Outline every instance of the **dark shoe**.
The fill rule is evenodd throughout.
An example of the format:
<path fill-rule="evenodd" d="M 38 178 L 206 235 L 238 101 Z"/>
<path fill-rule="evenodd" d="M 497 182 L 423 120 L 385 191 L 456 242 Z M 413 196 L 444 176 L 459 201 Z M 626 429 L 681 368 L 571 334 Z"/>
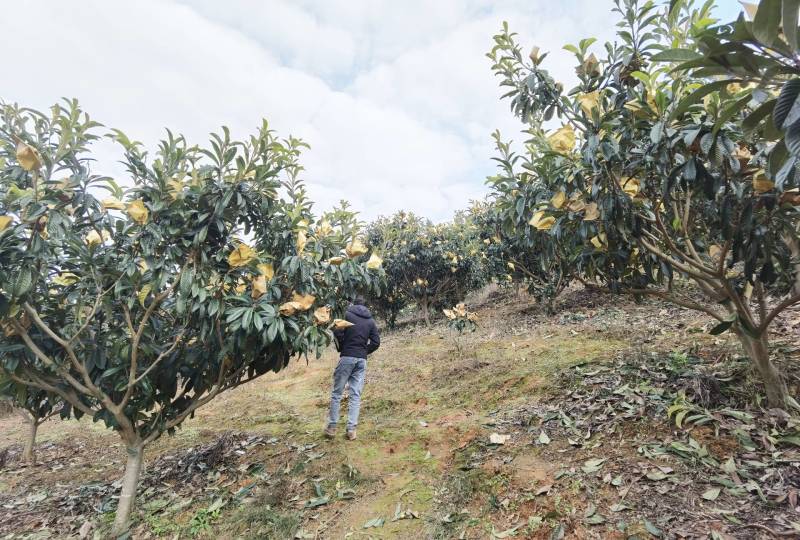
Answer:
<path fill-rule="evenodd" d="M 346 434 L 346 439 L 349 440 L 355 440 L 357 437 L 356 430 L 351 430 L 353 431 L 347 431 Z"/>
<path fill-rule="evenodd" d="M 335 436 L 336 432 L 336 428 L 334 427 L 326 427 L 324 431 L 324 436 L 329 439 L 333 439 Z"/>

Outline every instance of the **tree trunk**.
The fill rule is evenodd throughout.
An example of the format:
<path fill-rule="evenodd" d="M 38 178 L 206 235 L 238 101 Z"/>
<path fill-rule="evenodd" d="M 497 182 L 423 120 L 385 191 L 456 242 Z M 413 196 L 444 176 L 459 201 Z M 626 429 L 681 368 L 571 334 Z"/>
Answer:
<path fill-rule="evenodd" d="M 547 295 L 544 302 L 546 314 L 549 316 L 551 316 L 555 315 L 554 301 L 555 301 L 554 297 Z"/>
<path fill-rule="evenodd" d="M 779 371 L 770 360 L 768 343 L 766 333 L 756 338 L 745 332 L 740 330 L 738 333 L 739 338 L 745 352 L 753 362 L 764 384 L 768 402 L 771 407 L 784 408 L 786 405 L 788 394 L 788 389 L 784 380 Z"/>
<path fill-rule="evenodd" d="M 422 300 L 420 307 L 422 311 L 424 319 L 426 326 L 430 326 L 429 304 L 427 296 L 425 296 Z"/>
<path fill-rule="evenodd" d="M 112 535 L 116 537 L 126 532 L 129 528 L 130 516 L 133 508 L 143 461 L 143 445 L 139 443 L 127 445 L 127 458 L 118 506 L 112 530 Z"/>
<path fill-rule="evenodd" d="M 793 289 L 793 294 L 800 294 L 800 241 L 786 233 L 782 238 L 789 249 L 794 265 L 795 277 Z"/>
<path fill-rule="evenodd" d="M 26 440 L 22 455 L 22 460 L 31 464 L 35 464 L 35 446 L 37 433 L 39 424 L 35 418 L 25 418 L 28 422 L 29 426 L 28 438 Z"/>

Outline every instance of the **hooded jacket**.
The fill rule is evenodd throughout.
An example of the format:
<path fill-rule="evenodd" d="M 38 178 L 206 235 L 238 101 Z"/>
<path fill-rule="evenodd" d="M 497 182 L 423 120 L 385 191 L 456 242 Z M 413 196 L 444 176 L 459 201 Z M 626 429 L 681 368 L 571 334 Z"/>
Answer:
<path fill-rule="evenodd" d="M 368 355 L 378 349 L 380 345 L 380 338 L 376 324 L 369 310 L 364 305 L 352 305 L 347 308 L 345 319 L 354 325 L 345 329 L 333 331 L 336 339 L 341 356 L 345 356 L 366 359 Z"/>

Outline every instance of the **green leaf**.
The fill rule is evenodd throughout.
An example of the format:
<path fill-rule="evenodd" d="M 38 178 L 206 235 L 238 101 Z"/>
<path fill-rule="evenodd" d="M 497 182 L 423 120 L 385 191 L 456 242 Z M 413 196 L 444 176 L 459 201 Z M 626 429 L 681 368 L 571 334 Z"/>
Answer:
<path fill-rule="evenodd" d="M 743 120 L 742 125 L 743 130 L 748 134 L 755 130 L 762 121 L 765 118 L 770 115 L 773 111 L 777 102 L 777 99 L 771 99 L 760 105 Z"/>
<path fill-rule="evenodd" d="M 694 50 L 686 49 L 670 49 L 658 53 L 652 56 L 651 59 L 656 62 L 684 62 L 703 58 L 703 55 Z"/>
<path fill-rule="evenodd" d="M 492 530 L 492 539 L 503 539 L 508 538 L 512 536 L 516 536 L 516 532 L 519 527 L 516 527 L 502 531 L 498 531 Z"/>
<path fill-rule="evenodd" d="M 797 157 L 800 156 L 800 119 L 788 127 L 786 131 L 785 142 L 787 148 L 790 154 Z"/>
<path fill-rule="evenodd" d="M 565 525 L 562 523 L 560 523 L 552 529 L 550 536 L 550 540 L 560 540 L 564 539 L 565 535 Z"/>
<path fill-rule="evenodd" d="M 779 443 L 783 443 L 790 444 L 800 447 L 800 436 L 788 436 L 784 437 L 781 437 L 777 439 Z"/>
<path fill-rule="evenodd" d="M 757 40 L 766 45 L 772 46 L 778 36 L 781 18 L 781 0 L 761 0 L 753 22 L 753 33 Z"/>
<path fill-rule="evenodd" d="M 326 496 L 321 497 L 317 497 L 313 498 L 306 502 L 305 508 L 314 508 L 328 504 L 330 502 L 330 498 Z"/>
<path fill-rule="evenodd" d="M 645 518 L 644 524 L 647 531 L 655 537 L 660 538 L 663 536 L 663 532 L 654 524 Z"/>
<path fill-rule="evenodd" d="M 712 335 L 719 335 L 730 329 L 736 321 L 736 319 L 728 321 L 724 321 L 718 324 L 708 332 Z"/>
<path fill-rule="evenodd" d="M 193 271 L 190 269 L 185 269 L 182 273 L 180 278 L 179 287 L 180 291 L 185 294 L 188 293 L 191 287 L 193 278 Z"/>
<path fill-rule="evenodd" d="M 582 468 L 583 472 L 587 474 L 594 472 L 599 471 L 606 459 L 590 459 L 585 462 Z"/>
<path fill-rule="evenodd" d="M 29 291 L 32 285 L 32 274 L 31 269 L 26 267 L 21 269 L 12 287 L 12 294 L 16 297 L 21 297 Z"/>
<path fill-rule="evenodd" d="M 207 512 L 211 513 L 215 512 L 219 510 L 224 506 L 226 505 L 226 502 L 222 497 L 215 499 L 213 503 L 208 507 Z"/>
<path fill-rule="evenodd" d="M 721 488 L 710 488 L 701 495 L 703 499 L 713 501 L 717 499 L 721 492 Z"/>
<path fill-rule="evenodd" d="M 606 522 L 606 519 L 600 514 L 595 514 L 585 520 L 585 522 L 589 525 L 598 525 L 602 524 Z"/>
<path fill-rule="evenodd" d="M 782 140 L 776 144 L 770 153 L 768 159 L 768 165 L 767 169 L 771 177 L 775 179 L 789 155 L 785 141 Z"/>
<path fill-rule="evenodd" d="M 371 528 L 379 528 L 384 526 L 385 520 L 383 517 L 377 517 L 367 521 L 363 526 L 364 529 Z"/>
<path fill-rule="evenodd" d="M 6 296 L 0 293 L 0 319 L 6 316 L 10 310 L 11 304 Z"/>
<path fill-rule="evenodd" d="M 720 469 L 727 473 L 732 474 L 736 472 L 737 468 L 734 460 L 732 456 L 727 459 L 728 460 L 720 465 Z"/>
<path fill-rule="evenodd" d="M 746 95 L 732 104 L 720 113 L 719 117 L 713 128 L 712 132 L 715 136 L 725 123 L 731 119 L 738 113 L 745 108 L 751 99 L 751 95 Z"/>
<path fill-rule="evenodd" d="M 732 82 L 738 82 L 738 80 L 722 80 L 707 84 L 695 90 L 688 96 L 681 101 L 672 114 L 672 118 L 677 118 L 683 114 L 693 105 L 697 103 L 705 97 L 705 96 L 722 89 Z"/>
<path fill-rule="evenodd" d="M 796 78 L 786 82 L 782 87 L 773 111 L 773 121 L 776 128 L 780 129 L 784 129 L 784 124 L 792 111 L 797 101 L 798 95 L 800 95 L 800 78 Z"/>

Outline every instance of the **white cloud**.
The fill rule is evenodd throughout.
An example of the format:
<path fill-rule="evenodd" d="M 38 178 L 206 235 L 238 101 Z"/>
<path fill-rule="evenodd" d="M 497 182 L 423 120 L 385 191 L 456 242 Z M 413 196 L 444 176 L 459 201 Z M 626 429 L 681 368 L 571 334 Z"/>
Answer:
<path fill-rule="evenodd" d="M 511 115 L 485 57 L 503 20 L 508 20 L 526 48 L 534 43 L 555 52 L 547 64 L 559 78 L 572 78 L 572 60 L 560 46 L 591 34 L 605 39 L 613 34 L 612 1 L 578 0 L 558 5 L 548 0 L 454 0 L 422 1 L 361 0 L 300 1 L 276 0 L 165 0 L 60 2 L 56 0 L 28 0 L 6 6 L 6 20 L 36 21 L 35 37 L 27 25 L 6 25 L 0 42 L 8 52 L 1 98 L 44 109 L 62 96 L 77 97 L 94 118 L 154 147 L 165 126 L 185 134 L 193 142 L 206 142 L 208 133 L 228 124 L 235 136 L 245 137 L 266 117 L 280 134 L 300 136 L 312 145 L 304 157 L 310 191 L 319 211 L 347 198 L 366 219 L 405 208 L 440 221 L 485 192 L 484 178 L 494 170 L 490 133 L 500 127 L 507 137 L 518 138 L 519 124 Z M 106 145 L 97 150 L 101 167 L 120 175 L 115 152 Z"/>

